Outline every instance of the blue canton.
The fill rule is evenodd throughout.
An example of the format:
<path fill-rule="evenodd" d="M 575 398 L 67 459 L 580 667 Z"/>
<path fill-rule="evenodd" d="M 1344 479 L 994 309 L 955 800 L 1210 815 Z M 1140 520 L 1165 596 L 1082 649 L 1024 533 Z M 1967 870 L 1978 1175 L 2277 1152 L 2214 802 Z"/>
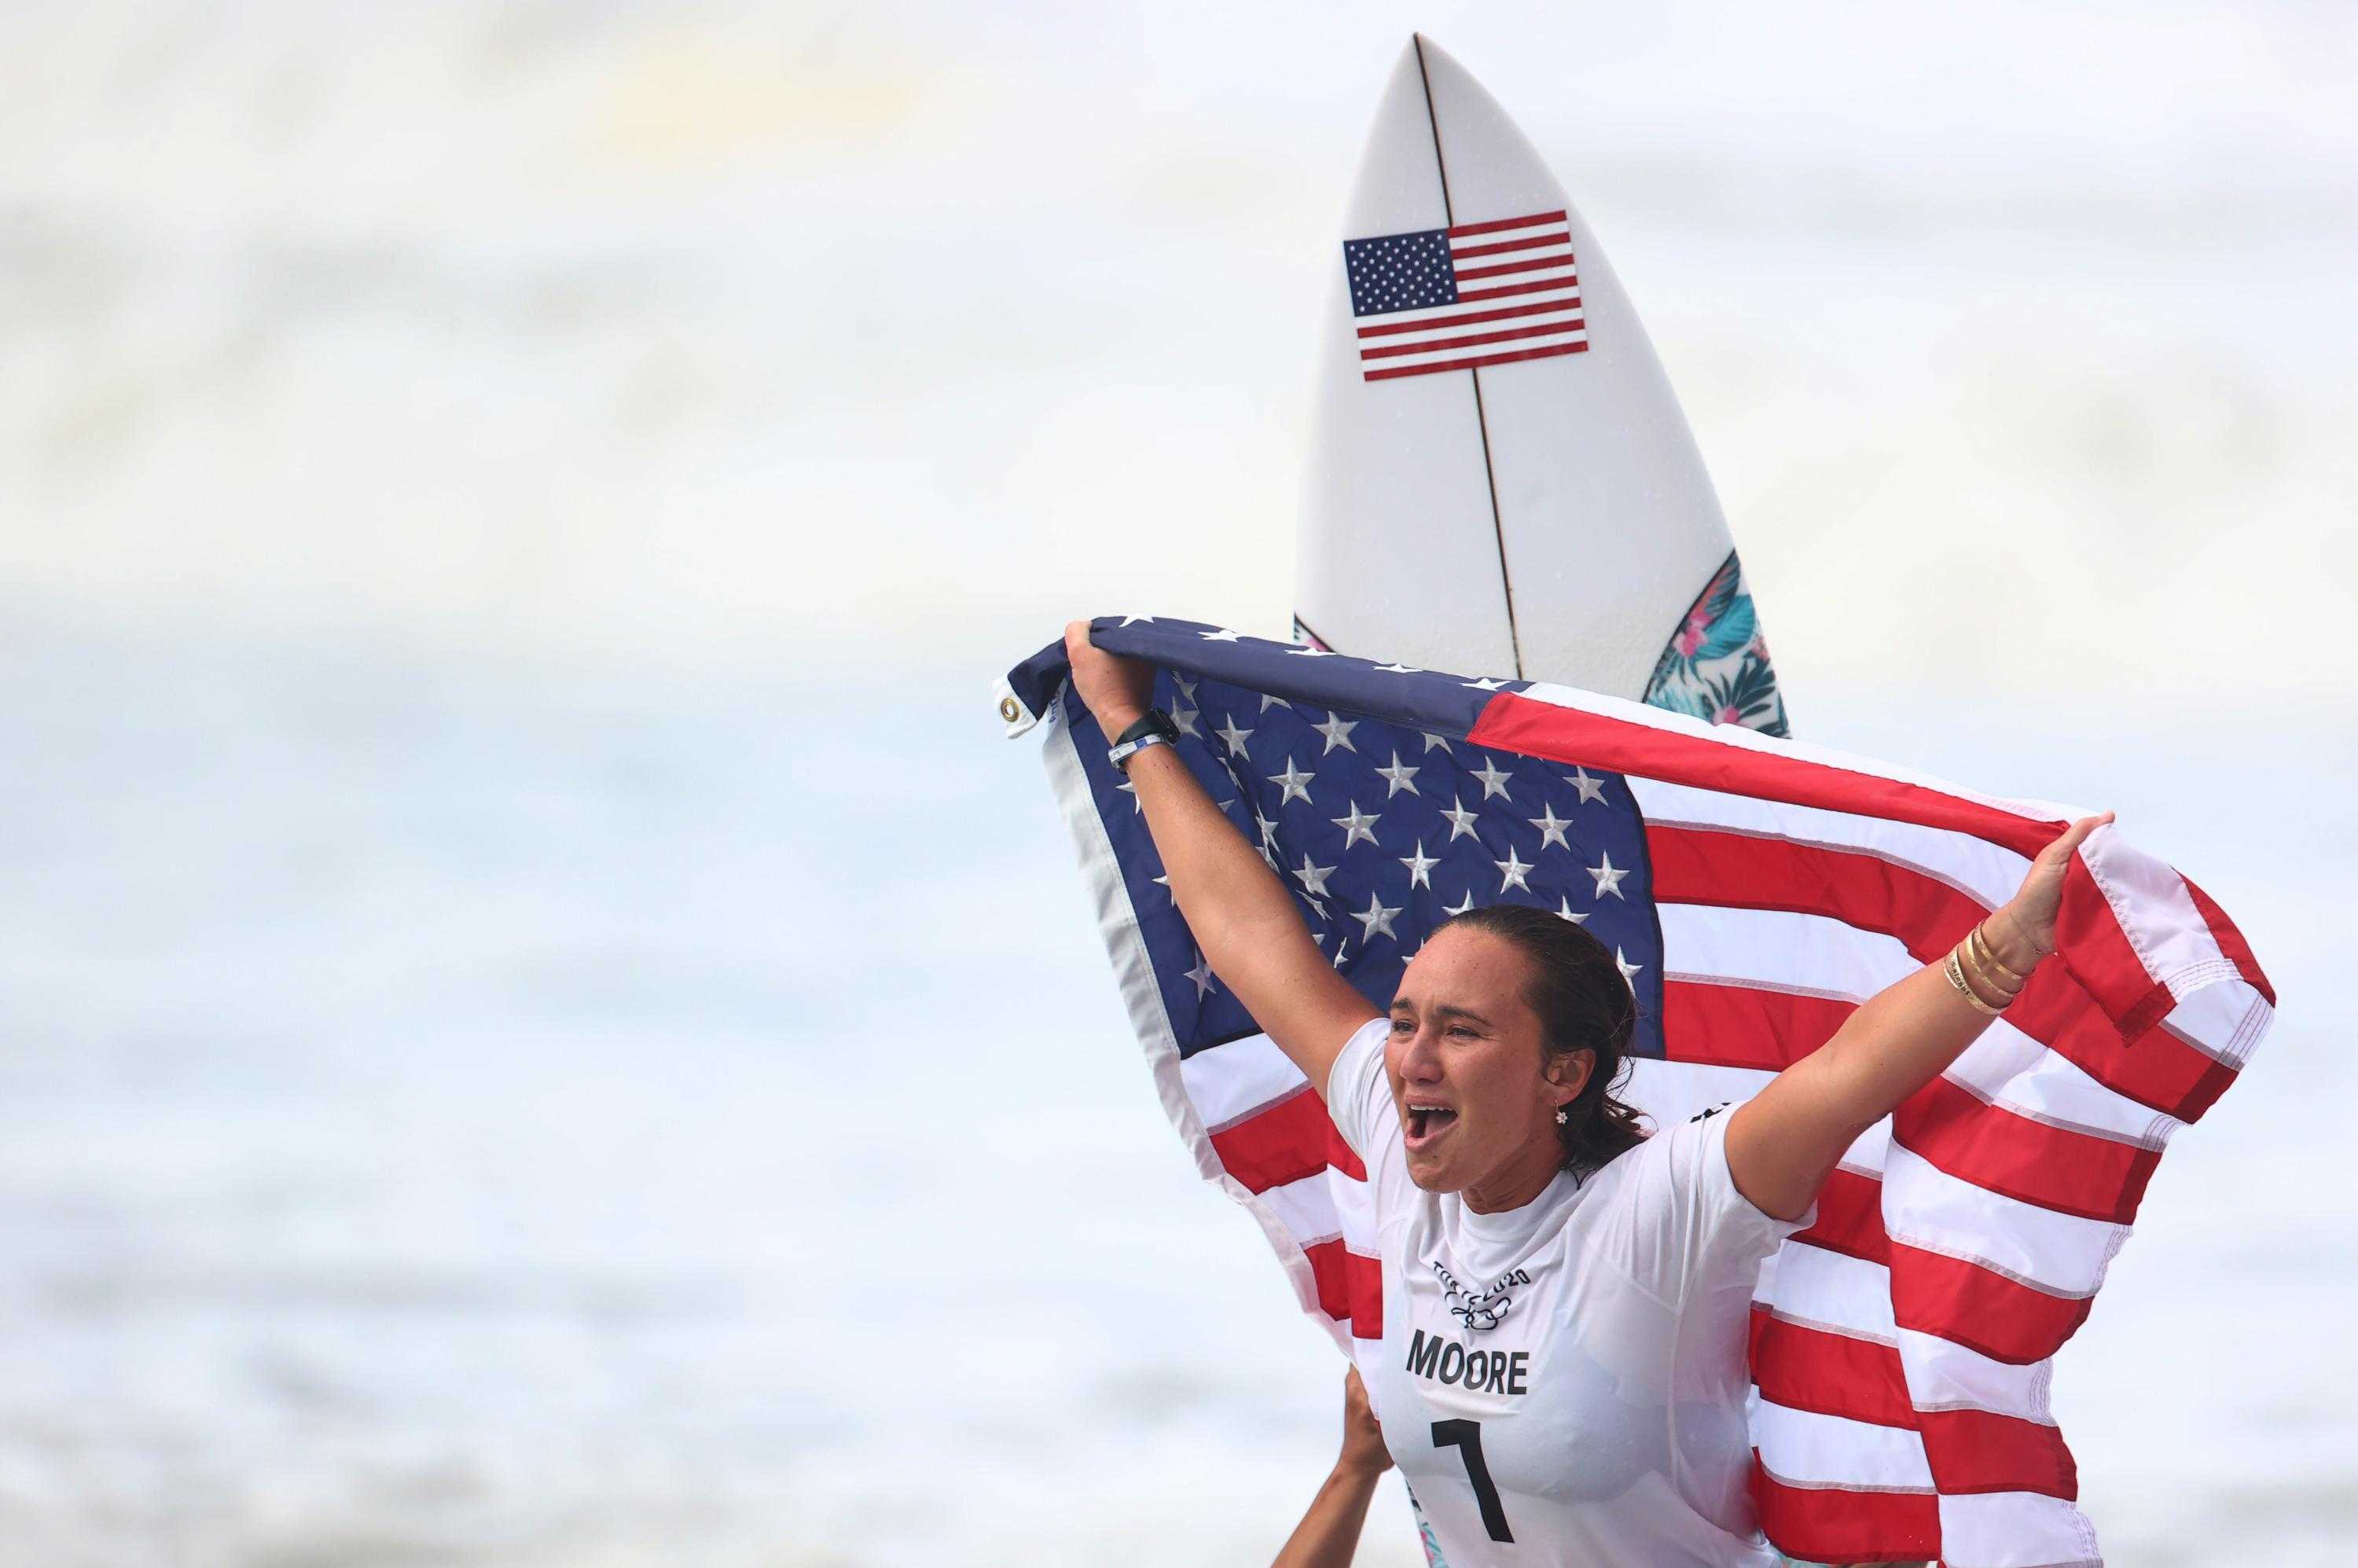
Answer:
<path fill-rule="evenodd" d="M 1334 655 L 1304 660 L 1291 645 L 1247 639 L 1207 647 L 1202 627 L 1162 620 L 1122 631 L 1120 651 L 1196 666 L 1159 671 L 1155 698 L 1183 730 L 1178 752 L 1229 819 L 1281 876 L 1319 947 L 1377 1009 L 1388 1008 L 1406 964 L 1434 927 L 1462 909 L 1502 903 L 1535 905 L 1579 923 L 1617 956 L 1640 1003 L 1636 1054 L 1660 1056 L 1661 940 L 1650 896 L 1643 820 L 1622 776 L 1493 751 L 1462 739 L 1495 691 L 1524 683 L 1477 682 Z M 1125 883 L 1183 1056 L 1261 1031 L 1206 965 L 1174 901 L 1133 793 L 1106 758 L 1106 741 L 1082 708 L 1065 701 L 1077 752 Z M 1206 665 L 1249 679 L 1257 674 L 1298 694 L 1291 700 L 1205 672 Z M 1318 706 L 1298 695 L 1305 688 L 1353 701 L 1351 709 Z"/>
<path fill-rule="evenodd" d="M 1457 285 L 1445 230 L 1437 230 L 1345 241 L 1347 270 L 1355 317 L 1454 304 L 1457 302 Z"/>

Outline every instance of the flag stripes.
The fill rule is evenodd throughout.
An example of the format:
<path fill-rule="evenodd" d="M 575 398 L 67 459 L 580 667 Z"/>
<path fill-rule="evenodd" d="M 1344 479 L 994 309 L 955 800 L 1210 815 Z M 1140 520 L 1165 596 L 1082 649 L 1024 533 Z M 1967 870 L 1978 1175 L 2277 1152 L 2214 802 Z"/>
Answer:
<path fill-rule="evenodd" d="M 1556 211 L 1419 233 L 1347 241 L 1345 254 L 1364 379 L 1373 382 L 1583 352 L 1589 344 L 1566 211 Z"/>

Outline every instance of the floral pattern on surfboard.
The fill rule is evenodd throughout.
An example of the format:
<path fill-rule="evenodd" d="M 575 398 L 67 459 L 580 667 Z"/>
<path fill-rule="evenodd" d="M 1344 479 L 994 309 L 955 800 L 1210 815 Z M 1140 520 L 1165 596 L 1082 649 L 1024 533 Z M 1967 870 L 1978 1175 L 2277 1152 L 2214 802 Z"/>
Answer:
<path fill-rule="evenodd" d="M 1643 699 L 1650 704 L 1716 723 L 1734 723 L 1781 739 L 1790 735 L 1784 705 L 1736 554 L 1732 550 L 1673 632 L 1649 682 Z"/>

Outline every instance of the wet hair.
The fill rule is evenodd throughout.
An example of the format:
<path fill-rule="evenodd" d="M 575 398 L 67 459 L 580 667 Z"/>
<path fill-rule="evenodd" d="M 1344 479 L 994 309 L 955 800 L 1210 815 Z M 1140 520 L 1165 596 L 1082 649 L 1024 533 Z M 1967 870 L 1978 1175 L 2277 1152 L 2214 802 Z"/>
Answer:
<path fill-rule="evenodd" d="M 1595 1065 L 1577 1097 L 1566 1105 L 1567 1120 L 1557 1129 L 1563 1144 L 1563 1166 L 1581 1180 L 1644 1141 L 1648 1134 L 1636 1111 L 1616 1097 L 1628 1076 L 1628 1054 L 1636 1022 L 1636 1000 L 1612 955 L 1596 937 L 1554 913 L 1529 906 L 1495 905 L 1468 911 L 1445 922 L 1443 926 L 1476 929 L 1509 942 L 1529 961 L 1531 976 L 1524 999 L 1542 1024 L 1542 1049 L 1552 1057 L 1585 1050 L 1595 1052 Z"/>

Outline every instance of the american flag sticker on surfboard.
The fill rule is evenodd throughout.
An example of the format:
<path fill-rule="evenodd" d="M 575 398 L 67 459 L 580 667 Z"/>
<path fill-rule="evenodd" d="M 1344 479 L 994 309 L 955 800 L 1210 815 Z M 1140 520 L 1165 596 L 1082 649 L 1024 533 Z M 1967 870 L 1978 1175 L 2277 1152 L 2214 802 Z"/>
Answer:
<path fill-rule="evenodd" d="M 1348 240 L 1344 244 L 1346 267 L 1364 379 L 1370 382 L 1585 351 L 1588 345 L 1566 211 L 1556 211 L 1446 228 Z"/>

